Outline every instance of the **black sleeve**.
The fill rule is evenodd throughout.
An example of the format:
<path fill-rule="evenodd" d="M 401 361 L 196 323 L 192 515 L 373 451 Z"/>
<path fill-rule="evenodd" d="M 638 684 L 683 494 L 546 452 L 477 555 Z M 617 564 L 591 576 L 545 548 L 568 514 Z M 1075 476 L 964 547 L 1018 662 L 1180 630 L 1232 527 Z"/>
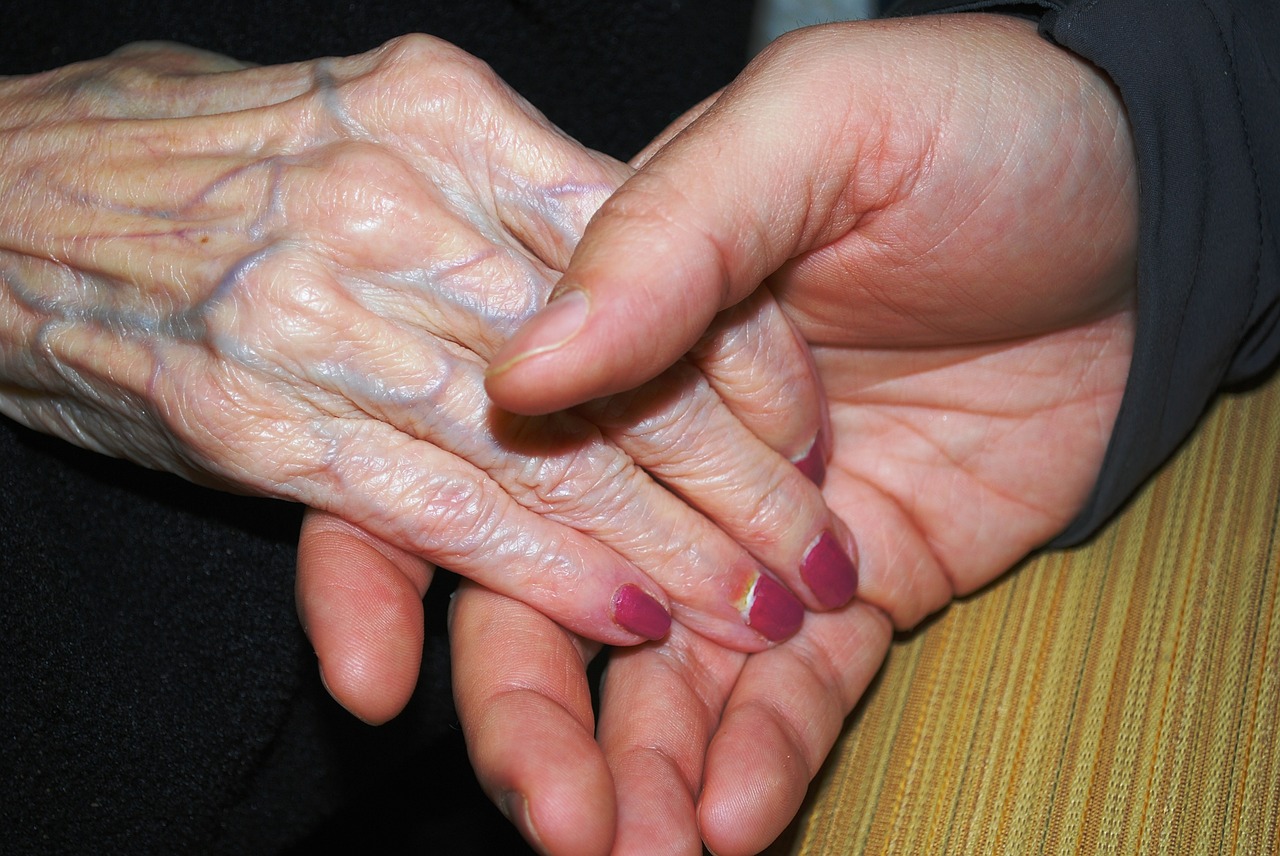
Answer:
<path fill-rule="evenodd" d="M 1140 215 L 1137 334 L 1129 381 L 1099 479 L 1084 511 L 1054 542 L 1057 547 L 1077 543 L 1095 532 L 1185 439 L 1219 387 L 1257 378 L 1274 366 L 1280 353 L 1280 263 L 1275 218 L 1280 196 L 1280 7 L 1271 0 L 1039 0 L 1035 2 L 904 0 L 889 10 L 894 15 L 941 12 L 992 11 L 1038 17 L 1042 36 L 1098 66 L 1117 86 L 1132 125 L 1139 173 Z"/>

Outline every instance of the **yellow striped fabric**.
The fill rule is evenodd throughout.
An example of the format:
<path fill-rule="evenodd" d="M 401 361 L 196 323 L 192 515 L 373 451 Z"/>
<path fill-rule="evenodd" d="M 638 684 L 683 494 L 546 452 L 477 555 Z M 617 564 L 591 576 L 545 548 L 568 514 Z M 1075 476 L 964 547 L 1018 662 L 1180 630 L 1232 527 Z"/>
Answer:
<path fill-rule="evenodd" d="M 898 640 L 882 673 L 846 727 L 801 816 L 770 854 L 1259 854 L 1280 854 L 1280 376 L 1255 391 L 1221 400 L 1185 449 L 1105 531 L 1082 549 L 1036 556 L 990 589 L 953 606 L 927 626 Z"/>

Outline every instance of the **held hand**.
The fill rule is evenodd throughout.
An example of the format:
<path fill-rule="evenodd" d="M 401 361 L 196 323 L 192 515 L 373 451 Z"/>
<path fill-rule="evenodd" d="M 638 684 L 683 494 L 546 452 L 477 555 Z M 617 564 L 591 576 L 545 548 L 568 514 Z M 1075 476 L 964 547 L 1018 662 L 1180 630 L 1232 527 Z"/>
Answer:
<path fill-rule="evenodd" d="M 407 37 L 363 56 L 268 68 L 245 68 L 231 60 L 175 46 L 138 45 L 103 60 L 0 83 L 0 185 L 13 190 L 0 214 L 1 405 L 6 414 L 91 448 L 238 490 L 284 497 L 334 512 L 387 542 L 528 601 L 578 633 L 624 645 L 666 632 L 668 594 L 681 618 L 727 644 L 753 650 L 795 631 L 802 607 L 768 572 L 786 580 L 810 606 L 832 605 L 803 579 L 807 542 L 828 531 L 849 543 L 816 491 L 788 462 L 811 446 L 822 421 L 811 371 L 793 373 L 793 391 L 808 415 L 780 423 L 788 434 L 782 456 L 743 437 L 732 406 L 716 396 L 714 383 L 736 383 L 733 364 L 672 371 L 660 396 L 634 397 L 599 414 L 603 429 L 573 413 L 531 420 L 500 412 L 487 402 L 481 380 L 489 358 L 518 325 L 540 307 L 589 216 L 626 175 L 626 168 L 569 141 L 468 55 L 427 37 Z M 728 520 L 724 532 L 671 493 L 672 489 L 713 514 L 730 496 L 722 483 L 653 459 L 668 435 L 694 415 L 705 442 L 726 443 L 722 471 L 776 490 L 802 522 L 788 541 L 771 536 L 783 520 Z M 661 475 L 666 488 L 635 465 L 634 457 Z"/>
<path fill-rule="evenodd" d="M 779 44 L 656 155 L 592 223 L 565 280 L 590 294 L 590 321 L 565 345 L 513 363 L 488 384 L 506 403 L 532 411 L 631 382 L 662 365 L 658 353 L 643 370 L 625 360 L 660 348 L 632 352 L 616 318 L 640 302 L 672 315 L 657 334 L 676 353 L 699 323 L 694 303 L 716 310 L 779 265 L 771 285 L 811 342 L 830 406 L 834 450 L 823 493 L 857 533 L 861 560 L 859 599 L 839 612 L 810 617 L 796 638 L 774 649 L 744 657 L 677 630 L 664 643 L 615 654 L 606 677 L 596 748 L 586 743 L 592 724 L 561 701 L 583 692 L 582 674 L 567 683 L 561 668 L 575 643 L 517 605 L 499 607 L 492 596 L 459 598 L 454 623 L 457 670 L 472 669 L 458 699 L 481 781 L 524 809 L 517 819 L 552 852 L 649 853 L 662 841 L 674 852 L 697 853 L 699 835 L 720 855 L 759 852 L 789 823 L 841 725 L 886 652 L 892 627 L 908 628 L 958 594 L 975 591 L 1072 519 L 1096 478 L 1123 390 L 1132 349 L 1136 192 L 1125 118 L 1113 92 L 1094 70 L 1042 41 L 1021 21 L 967 15 L 933 20 L 829 27 L 802 32 Z M 565 371 L 548 397 L 524 395 L 507 383 L 594 359 L 606 333 L 622 356 L 582 384 Z M 603 763 L 613 773 L 616 809 L 591 818 L 565 812 L 588 799 L 565 770 Z M 502 608 L 523 639 L 521 657 L 481 659 L 473 651 L 489 612 Z M 557 765 L 539 773 L 517 735 L 554 721 L 561 725 Z M 667 266 L 639 263 L 638 247 L 666 247 Z M 509 356 L 535 340 L 532 331 L 503 352 Z M 656 817 L 676 833 L 664 839 L 650 827 Z M 515 690 L 543 695 L 543 707 L 519 697 Z M 661 287 L 676 272 L 681 289 Z M 800 116 L 809 135 L 794 133 Z"/>
<path fill-rule="evenodd" d="M 603 399 L 582 408 L 627 452 L 717 521 L 716 539 L 727 533 L 779 571 L 778 575 L 823 610 L 844 605 L 858 584 L 847 527 L 824 506 L 813 482 L 822 478 L 831 438 L 824 430 L 815 435 L 814 420 L 825 425 L 823 402 L 807 398 L 816 380 L 814 365 L 767 292 L 762 291 L 720 318 L 697 351 L 698 372 L 687 362 L 638 390 Z M 330 514 L 311 510 L 307 514 L 299 544 L 297 595 L 299 614 L 318 655 L 326 685 L 336 700 L 367 722 L 385 722 L 405 705 L 416 681 L 422 634 L 422 599 L 433 571 L 429 563 Z M 747 626 L 766 639 L 793 633 L 802 617 L 799 605 L 764 577 L 754 582 L 743 616 Z M 692 602 L 701 588 L 732 590 L 721 580 L 701 582 L 682 571 L 687 560 L 676 556 L 663 577 L 666 588 Z M 676 602 L 682 626 L 706 632 L 717 628 Z M 807 450 L 794 466 L 783 454 L 791 449 Z M 726 392 L 723 401 L 711 388 Z M 747 651 L 760 645 L 737 645 Z"/>

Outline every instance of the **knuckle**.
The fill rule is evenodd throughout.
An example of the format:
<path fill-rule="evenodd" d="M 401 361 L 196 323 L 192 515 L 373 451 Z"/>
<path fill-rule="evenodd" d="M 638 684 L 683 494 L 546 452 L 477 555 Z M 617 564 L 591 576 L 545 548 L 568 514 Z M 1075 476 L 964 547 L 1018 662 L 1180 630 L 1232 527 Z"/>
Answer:
<path fill-rule="evenodd" d="M 164 382 L 164 394 L 157 399 L 155 413 L 164 428 L 171 454 L 196 472 L 204 472 L 257 493 L 288 497 L 298 481 L 309 477 L 319 467 L 315 454 L 321 451 L 310 433 L 299 430 L 303 421 L 295 410 L 242 373 L 215 368 L 198 376 L 174 367 Z"/>
<path fill-rule="evenodd" d="M 253 357 L 295 351 L 300 344 L 328 336 L 347 307 L 339 289 L 314 258 L 305 252 L 271 247 L 239 261 L 229 269 L 212 297 L 197 309 L 197 325 L 204 340 L 223 356 L 251 364 L 260 364 Z"/>
<path fill-rule="evenodd" d="M 288 214 L 289 230 L 331 248 L 343 256 L 358 256 L 361 261 L 367 261 L 374 246 L 381 264 L 396 265 L 417 257 L 421 236 L 414 240 L 431 199 L 422 179 L 402 157 L 377 144 L 355 141 L 347 141 L 327 146 L 317 154 L 310 167 L 294 177 Z"/>
<path fill-rule="evenodd" d="M 381 67 L 390 68 L 401 66 L 415 68 L 430 64 L 451 53 L 462 52 L 443 40 L 421 33 L 410 33 L 395 37 L 386 43 L 380 50 Z"/>
<path fill-rule="evenodd" d="M 166 94 L 175 82 L 180 82 L 194 74 L 240 68 L 244 65 L 226 57 L 178 43 L 165 41 L 135 41 L 121 47 L 104 58 L 81 67 L 82 73 L 74 72 L 68 82 L 73 92 L 97 105 L 99 114 L 117 118 L 156 118 L 171 115 L 173 106 Z"/>
<path fill-rule="evenodd" d="M 96 118 L 147 118 L 147 112 L 139 108 L 147 101 L 142 95 L 155 83 L 155 76 L 149 67 L 128 61 L 127 57 L 112 57 L 83 66 L 73 66 L 64 73 L 57 73 L 58 80 L 54 87 L 65 101 L 68 114 L 85 113 Z"/>
<path fill-rule="evenodd" d="M 596 434 L 558 419 L 519 419 L 518 436 L 510 435 L 507 439 L 507 447 L 524 449 L 526 453 L 509 457 L 501 480 L 515 499 L 526 508 L 541 513 L 553 513 L 575 518 L 598 517 L 617 505 L 619 496 L 634 475 L 634 464 Z"/>
<path fill-rule="evenodd" d="M 605 461 L 594 460 L 591 454 L 582 452 L 526 461 L 517 475 L 517 483 L 537 510 L 567 513 L 607 506 L 607 498 L 616 493 L 617 485 L 624 480 L 625 463 L 616 458 Z"/>
<path fill-rule="evenodd" d="M 323 497 L 340 498 L 344 506 L 342 515 L 372 531 L 422 552 L 432 561 L 457 569 L 460 558 L 470 561 L 502 541 L 510 529 L 506 522 L 508 503 L 499 487 L 482 475 L 449 465 L 446 461 L 414 454 L 407 442 L 369 419 L 354 419 L 332 424 L 318 433 L 325 438 L 325 447 L 312 449 L 305 459 L 317 464 L 311 482 Z"/>
<path fill-rule="evenodd" d="M 436 475 L 427 478 L 421 485 L 407 492 L 402 500 L 407 508 L 420 508 L 422 513 L 416 517 L 423 536 L 429 543 L 448 546 L 451 551 L 466 553 L 482 547 L 492 541 L 493 535 L 500 527 L 501 516 L 497 499 L 486 487 L 486 482 L 462 478 L 456 475 Z"/>
<path fill-rule="evenodd" d="M 827 30 L 802 28 L 788 31 L 777 37 L 761 50 L 754 64 L 762 68 L 784 66 L 788 68 L 803 69 L 806 76 L 798 79 L 814 79 L 813 74 L 829 73 L 829 58 L 825 53 L 817 49 L 818 45 L 830 42 L 834 38 Z"/>
<path fill-rule="evenodd" d="M 782 468 L 771 468 L 771 472 L 759 483 L 757 491 L 753 497 L 749 490 L 744 498 L 736 491 L 734 496 L 743 498 L 743 538 L 757 545 L 769 545 L 786 541 L 792 533 L 799 530 L 796 519 L 809 516 L 810 503 L 806 502 L 804 491 L 795 489 L 797 480 L 802 477 L 783 473 Z"/>
<path fill-rule="evenodd" d="M 672 212 L 673 203 L 679 203 L 675 207 L 682 207 L 685 203 L 683 190 L 668 177 L 655 171 L 641 172 L 627 181 L 624 192 L 615 194 L 605 201 L 601 208 L 601 213 L 627 220 L 654 220 L 658 226 L 683 226 L 680 218 Z"/>
<path fill-rule="evenodd" d="M 516 116 L 525 115 L 523 104 L 486 62 L 440 40 L 424 35 L 409 35 L 390 42 L 358 64 L 359 72 L 337 86 L 337 92 L 319 91 L 320 104 L 334 115 L 348 137 L 383 139 L 416 154 L 442 156 L 447 161 L 458 155 L 475 156 L 467 147 L 479 141 L 515 144 L 507 124 Z"/>
<path fill-rule="evenodd" d="M 393 40 L 385 46 L 374 73 L 378 85 L 371 88 L 370 92 L 375 94 L 378 90 L 398 92 L 431 93 L 422 103 L 446 112 L 449 106 L 482 96 L 500 87 L 499 77 L 486 62 L 442 40 L 422 34 L 409 34 Z"/>
<path fill-rule="evenodd" d="M 592 417 L 600 423 L 614 430 L 647 459 L 652 457 L 649 452 L 660 452 L 664 457 L 694 445 L 689 438 L 705 438 L 716 413 L 718 401 L 711 392 L 701 372 L 683 359 L 670 367 L 656 379 L 640 388 L 619 393 L 589 405 Z"/>

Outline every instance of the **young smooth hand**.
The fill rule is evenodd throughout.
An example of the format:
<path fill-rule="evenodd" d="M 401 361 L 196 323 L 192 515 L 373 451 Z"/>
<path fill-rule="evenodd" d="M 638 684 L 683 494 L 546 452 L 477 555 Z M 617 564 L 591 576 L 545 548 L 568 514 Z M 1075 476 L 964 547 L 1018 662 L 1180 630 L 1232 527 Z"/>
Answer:
<path fill-rule="evenodd" d="M 553 853 L 698 853 L 704 841 L 719 856 L 759 852 L 789 823 L 849 712 L 879 666 L 894 628 L 909 628 L 957 595 L 975 591 L 1064 528 L 1082 507 L 1097 476 L 1126 381 L 1132 346 L 1137 216 L 1136 177 L 1125 115 L 1114 91 L 1095 69 L 1039 38 L 1030 24 L 1009 18 L 965 16 L 820 27 L 783 38 L 727 89 L 656 144 L 642 169 L 593 220 L 559 289 L 582 292 L 591 314 L 554 348 L 532 324 L 498 354 L 506 369 L 489 377 L 489 389 L 505 405 L 536 412 L 638 381 L 692 342 L 703 320 L 749 291 L 762 276 L 812 346 L 830 408 L 834 444 L 823 495 L 855 532 L 861 557 L 859 599 L 839 612 L 809 616 L 799 635 L 779 647 L 744 657 L 675 628 L 664 643 L 612 654 L 595 725 L 582 678 L 584 647 L 563 630 L 490 593 L 467 587 L 454 606 L 455 688 L 477 771 L 490 792 L 534 841 Z M 520 661 L 479 658 L 501 632 L 523 639 Z M 520 737 L 535 729 L 549 744 L 531 745 Z M 529 665 L 530 650 L 542 651 L 544 669 Z M 612 781 L 616 803 L 597 790 Z"/>

